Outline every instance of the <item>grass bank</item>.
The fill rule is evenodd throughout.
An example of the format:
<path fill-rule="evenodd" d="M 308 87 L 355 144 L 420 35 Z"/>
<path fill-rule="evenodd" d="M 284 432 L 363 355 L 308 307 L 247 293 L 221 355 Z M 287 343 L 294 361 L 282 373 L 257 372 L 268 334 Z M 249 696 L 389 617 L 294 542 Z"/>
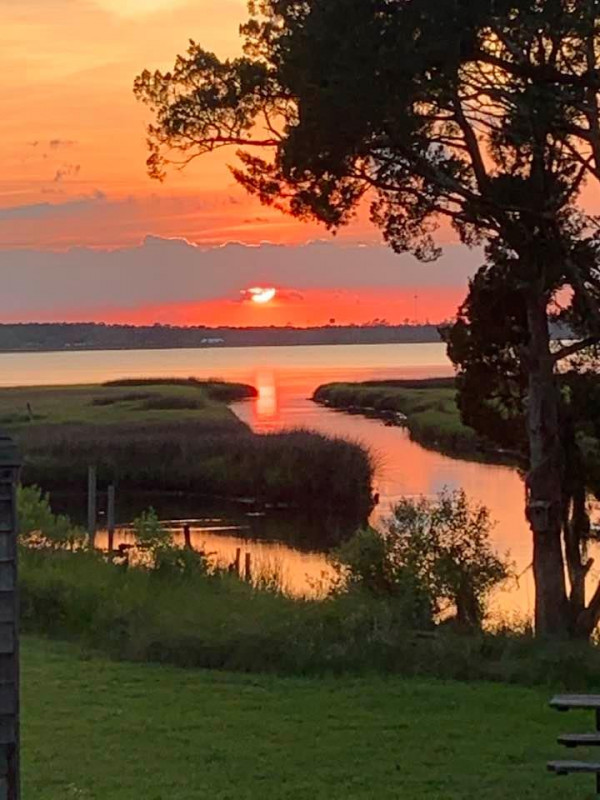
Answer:
<path fill-rule="evenodd" d="M 591 778 L 585 776 L 559 780 L 545 773 L 545 761 L 560 754 L 554 742 L 557 731 L 585 729 L 589 719 L 584 715 L 562 717 L 547 709 L 548 690 L 395 678 L 299 679 L 187 670 L 144 664 L 116 663 L 69 646 L 26 636 L 22 648 L 23 677 L 22 744 L 24 798 L 40 800 L 133 800 L 137 798 L 191 800 L 202 798 L 253 800 L 299 800 L 308 796 L 321 800 L 370 800 L 375 797 L 393 800 L 499 800 L 509 794 L 520 799 L 591 797 Z"/>
<path fill-rule="evenodd" d="M 509 683 L 559 685 L 573 689 L 594 689 L 600 669 L 600 649 L 591 645 L 568 642 L 563 645 L 535 642 L 528 635 L 508 632 L 461 635 L 444 625 L 425 631 L 415 630 L 414 610 L 404 602 L 374 599 L 354 591 L 322 600 L 296 600 L 271 591 L 258 590 L 230 575 L 202 576 L 197 574 L 165 575 L 137 568 L 125 570 L 86 553 L 23 551 L 21 575 L 22 624 L 25 631 L 72 641 L 119 659 L 248 672 L 268 672 L 292 675 L 372 673 L 468 680 L 485 679 Z"/>
<path fill-rule="evenodd" d="M 323 519 L 348 519 L 352 527 L 365 521 L 371 508 L 371 485 L 372 467 L 369 455 L 358 445 L 305 431 L 265 435 L 254 435 L 227 406 L 230 402 L 257 394 L 252 386 L 191 379 L 135 379 L 101 385 L 7 389 L 0 390 L 0 426 L 12 432 L 24 452 L 23 480 L 53 490 L 84 490 L 88 465 L 96 465 L 101 486 L 113 482 L 126 491 L 167 491 L 193 493 L 211 498 L 242 499 L 263 506 L 280 506 Z"/>
<path fill-rule="evenodd" d="M 389 424 L 404 425 L 410 433 L 411 438 L 428 448 L 465 459 L 482 460 L 494 463 L 514 463 L 516 456 L 499 449 L 462 423 L 456 401 L 456 391 L 453 377 L 436 379 L 371 381 L 360 383 L 330 383 L 318 387 L 313 396 L 313 400 L 332 408 L 381 418 Z"/>

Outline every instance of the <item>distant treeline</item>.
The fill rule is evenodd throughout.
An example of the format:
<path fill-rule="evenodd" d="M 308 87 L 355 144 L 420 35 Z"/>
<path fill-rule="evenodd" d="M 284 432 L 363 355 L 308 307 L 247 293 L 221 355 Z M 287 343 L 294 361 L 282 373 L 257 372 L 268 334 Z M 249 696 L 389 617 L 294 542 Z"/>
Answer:
<path fill-rule="evenodd" d="M 311 345 L 411 343 L 440 342 L 441 338 L 436 325 L 397 325 L 331 326 L 308 328 L 280 327 L 216 328 L 200 327 L 179 327 L 167 325 L 137 326 L 94 323 L 24 323 L 20 324 L 0 324 L 0 351 L 38 351 L 175 348 Z"/>

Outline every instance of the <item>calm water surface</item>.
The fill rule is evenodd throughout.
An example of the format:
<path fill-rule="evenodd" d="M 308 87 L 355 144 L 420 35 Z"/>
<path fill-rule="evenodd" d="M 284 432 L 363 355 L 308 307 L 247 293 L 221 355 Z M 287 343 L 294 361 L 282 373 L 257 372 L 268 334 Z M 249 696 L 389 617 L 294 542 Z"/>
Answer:
<path fill-rule="evenodd" d="M 459 461 L 425 449 L 410 440 L 403 429 L 385 427 L 381 422 L 328 410 L 309 401 L 314 389 L 323 382 L 394 378 L 451 376 L 452 370 L 442 344 L 407 344 L 399 345 L 369 345 L 140 351 L 107 351 L 62 353 L 0 354 L 0 386 L 92 383 L 121 377 L 178 376 L 216 377 L 250 383 L 258 388 L 258 399 L 236 405 L 233 410 L 256 431 L 271 431 L 300 426 L 357 440 L 372 450 L 378 464 L 376 484 L 381 500 L 373 521 L 387 514 L 392 504 L 402 496 L 433 495 L 444 487 L 465 489 L 469 496 L 487 505 L 497 523 L 494 533 L 495 546 L 503 552 L 509 551 L 522 578 L 495 598 L 496 609 L 529 616 L 533 599 L 530 569 L 531 553 L 530 539 L 523 513 L 523 482 L 514 469 Z M 277 542 L 251 543 L 238 528 L 234 537 L 212 525 L 199 522 L 193 525 L 194 539 L 226 560 L 232 558 L 238 545 L 253 552 L 256 561 L 281 567 L 291 590 L 304 592 L 328 567 L 320 554 L 302 553 Z"/>

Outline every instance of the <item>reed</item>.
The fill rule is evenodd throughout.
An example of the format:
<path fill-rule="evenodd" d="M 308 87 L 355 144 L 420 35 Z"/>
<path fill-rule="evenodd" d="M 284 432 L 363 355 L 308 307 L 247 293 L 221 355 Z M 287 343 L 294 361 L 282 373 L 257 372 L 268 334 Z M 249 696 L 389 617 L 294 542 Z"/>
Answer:
<path fill-rule="evenodd" d="M 462 422 L 456 402 L 456 393 L 453 377 L 421 380 L 372 381 L 361 383 L 334 383 L 319 386 L 312 397 L 315 401 L 336 409 L 382 417 L 395 424 L 402 424 L 407 428 L 412 439 L 429 448 L 457 457 L 501 463 L 514 460 L 511 455 L 500 451 Z M 398 419 L 396 415 L 403 415 L 403 420 Z"/>
<path fill-rule="evenodd" d="M 193 377 L 184 378 L 178 377 L 144 377 L 140 378 L 126 378 L 109 381 L 104 383 L 105 387 L 175 386 L 182 387 L 191 387 L 203 390 L 211 399 L 227 403 L 248 399 L 257 396 L 257 391 L 254 387 L 240 383 L 222 381 L 217 379 L 201 379 Z"/>
<path fill-rule="evenodd" d="M 21 602 L 23 631 L 75 642 L 119 659 L 176 664 L 180 666 L 300 675 L 353 672 L 390 673 L 470 680 L 482 679 L 516 683 L 561 686 L 577 690 L 595 687 L 600 666 L 600 651 L 598 646 L 573 642 L 555 643 L 535 640 L 527 629 L 505 628 L 466 635 L 443 625 L 425 632 L 414 627 L 411 608 L 396 600 L 374 598 L 356 591 L 317 600 L 292 599 L 277 591 L 261 591 L 231 575 L 157 574 L 141 568 L 123 569 L 89 553 L 24 549 L 21 555 Z"/>
<path fill-rule="evenodd" d="M 23 481 L 50 489 L 76 489 L 84 486 L 88 465 L 95 464 L 101 484 L 113 483 L 126 490 L 184 491 L 201 495 L 238 500 L 260 507 L 271 506 L 291 509 L 306 516 L 345 521 L 358 525 L 366 520 L 372 507 L 371 488 L 373 465 L 370 454 L 356 443 L 301 430 L 257 436 L 241 425 L 232 429 L 228 421 L 189 420 L 177 422 L 89 425 L 35 426 L 22 432 L 20 439 L 25 455 Z M 333 545 L 338 537 L 333 523 L 330 529 Z M 348 525 L 339 529 L 339 535 L 348 534 Z"/>

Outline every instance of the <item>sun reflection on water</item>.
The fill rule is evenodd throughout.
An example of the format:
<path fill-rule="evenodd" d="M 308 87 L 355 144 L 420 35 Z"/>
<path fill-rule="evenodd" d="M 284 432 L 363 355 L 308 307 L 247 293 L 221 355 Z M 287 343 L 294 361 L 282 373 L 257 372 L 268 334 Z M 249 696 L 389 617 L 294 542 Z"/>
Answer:
<path fill-rule="evenodd" d="M 274 373 L 271 371 L 261 371 L 256 376 L 255 384 L 258 394 L 255 405 L 255 412 L 258 419 L 262 421 L 275 421 L 278 417 L 278 400 L 277 385 Z"/>

